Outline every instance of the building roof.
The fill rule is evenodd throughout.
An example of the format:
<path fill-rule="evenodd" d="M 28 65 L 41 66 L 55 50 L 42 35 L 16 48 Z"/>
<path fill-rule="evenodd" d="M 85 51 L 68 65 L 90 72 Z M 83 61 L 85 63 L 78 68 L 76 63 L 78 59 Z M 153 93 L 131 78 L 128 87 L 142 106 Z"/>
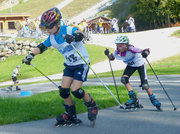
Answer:
<path fill-rule="evenodd" d="M 0 18 L 8 18 L 21 17 L 30 17 L 30 15 L 29 14 L 21 13 L 17 13 L 15 14 L 0 14 Z"/>
<path fill-rule="evenodd" d="M 102 23 L 111 23 L 109 22 L 113 20 L 102 16 L 98 16 L 100 17 L 96 17 L 90 20 L 88 20 L 88 23 L 97 23 L 97 22 L 100 18 L 105 21 Z"/>
<path fill-rule="evenodd" d="M 30 17 L 30 15 L 26 13 L 14 13 L 10 14 L 0 14 L 0 17 L 24 17 L 25 16 Z"/>

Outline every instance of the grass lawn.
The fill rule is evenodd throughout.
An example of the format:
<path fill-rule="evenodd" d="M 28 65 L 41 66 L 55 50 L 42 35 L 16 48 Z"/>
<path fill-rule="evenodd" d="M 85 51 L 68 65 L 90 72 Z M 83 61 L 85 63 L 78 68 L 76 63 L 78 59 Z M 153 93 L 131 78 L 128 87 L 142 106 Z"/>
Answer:
<path fill-rule="evenodd" d="M 34 65 L 45 74 L 48 75 L 60 73 L 63 71 L 64 67 L 63 62 L 64 64 L 64 57 L 55 49 L 53 48 L 51 48 L 42 54 L 35 56 L 35 59 L 32 60 L 32 64 Z M 16 56 L 18 55 L 10 57 L 4 61 L 0 63 L 0 70 L 1 68 L 0 75 L 0 82 L 11 80 L 11 75 L 13 71 L 16 67 L 16 65 L 21 65 L 21 70 L 18 72 L 22 74 L 23 75 L 18 76 L 18 79 L 22 79 L 35 77 L 42 76 L 39 72 L 38 74 L 37 71 L 31 66 L 25 65 L 27 64 L 22 64 L 22 59 L 26 58 L 24 57 L 26 56 Z M 107 48 L 95 45 L 85 45 L 89 54 L 91 65 L 106 59 L 106 57 L 104 54 L 104 50 Z M 111 50 L 113 49 L 111 48 L 110 48 Z"/>
<path fill-rule="evenodd" d="M 64 1 L 65 0 L 33 0 L 29 0 L 26 2 L 25 2 L 22 0 L 20 0 L 20 3 L 12 8 L 12 12 L 15 13 L 27 13 L 31 15 L 31 17 L 29 18 L 33 19 L 39 16 L 45 11 L 51 8 L 56 6 L 58 4 Z M 101 1 L 102 0 L 73 0 L 72 2 L 63 8 L 62 7 L 61 11 L 63 14 L 63 18 L 68 19 L 76 15 L 77 15 L 87 9 L 91 7 L 97 3 Z M 5 14 L 10 13 L 10 9 L 7 9 L 0 11 L 0 14 Z"/>
<path fill-rule="evenodd" d="M 59 91 L 50 91 L 52 92 L 48 92 L 40 94 L 22 98 L 0 98 L 0 125 L 10 124 L 15 123 L 36 120 L 51 118 L 55 117 L 60 114 L 64 113 L 64 107 L 62 106 L 63 100 L 59 95 Z M 105 88 L 101 86 L 90 86 L 86 87 L 83 87 L 87 92 L 91 94 L 91 95 L 98 105 L 100 109 L 106 108 L 108 107 L 117 106 L 118 104 L 115 100 Z M 77 113 L 80 113 L 87 112 L 87 109 L 83 103 L 83 101 L 73 97 L 73 99 L 76 103 L 76 107 Z M 128 100 L 127 94 L 128 94 L 126 89 L 124 87 L 118 86 L 118 91 L 120 96 L 121 102 L 122 103 L 123 103 Z M 114 86 L 108 86 L 108 87 L 112 92 L 115 96 L 116 94 L 116 90 L 115 92 Z"/>

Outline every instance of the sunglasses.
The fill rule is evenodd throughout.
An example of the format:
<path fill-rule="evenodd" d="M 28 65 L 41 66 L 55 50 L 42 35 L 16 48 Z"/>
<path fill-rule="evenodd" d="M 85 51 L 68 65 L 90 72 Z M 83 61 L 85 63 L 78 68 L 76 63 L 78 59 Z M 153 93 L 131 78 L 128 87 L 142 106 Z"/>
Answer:
<path fill-rule="evenodd" d="M 50 26 L 46 26 L 46 29 L 51 29 L 56 25 L 52 24 Z"/>
<path fill-rule="evenodd" d="M 56 25 L 52 24 L 49 26 L 44 26 L 39 28 L 43 31 L 50 29 L 51 29 Z"/>

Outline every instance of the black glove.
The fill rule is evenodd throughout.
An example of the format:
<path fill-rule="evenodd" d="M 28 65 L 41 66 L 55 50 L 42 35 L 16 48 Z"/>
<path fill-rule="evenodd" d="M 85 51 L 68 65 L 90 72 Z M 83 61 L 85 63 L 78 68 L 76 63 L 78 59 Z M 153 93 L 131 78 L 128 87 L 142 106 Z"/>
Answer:
<path fill-rule="evenodd" d="M 68 44 L 69 42 L 69 44 L 75 40 L 75 37 L 72 35 L 67 34 L 64 36 L 64 40 L 65 39 Z"/>
<path fill-rule="evenodd" d="M 22 60 L 22 63 L 24 63 L 28 65 L 29 65 L 31 64 L 31 60 L 35 58 L 33 57 L 36 56 L 32 53 L 31 53 L 25 57 L 26 58 Z"/>
<path fill-rule="evenodd" d="M 76 33 L 73 34 L 75 42 L 82 41 L 84 37 L 84 35 L 80 32 Z"/>
<path fill-rule="evenodd" d="M 141 54 L 142 54 L 143 59 L 144 58 L 148 58 L 146 57 L 148 56 L 150 52 L 149 49 L 144 49 Z M 147 54 L 147 52 L 148 52 L 148 53 Z"/>
<path fill-rule="evenodd" d="M 104 52 L 107 57 L 109 54 L 109 49 L 106 48 L 106 50 Z"/>

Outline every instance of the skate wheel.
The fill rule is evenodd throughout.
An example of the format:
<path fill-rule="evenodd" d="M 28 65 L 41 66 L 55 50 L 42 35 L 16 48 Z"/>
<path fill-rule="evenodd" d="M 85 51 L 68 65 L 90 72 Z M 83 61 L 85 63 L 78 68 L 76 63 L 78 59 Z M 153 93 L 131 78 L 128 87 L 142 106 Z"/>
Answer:
<path fill-rule="evenodd" d="M 140 103 L 139 108 L 144 108 L 143 105 L 142 106 Z"/>
<path fill-rule="evenodd" d="M 60 125 L 57 121 L 54 125 L 55 128 L 59 127 Z"/>
<path fill-rule="evenodd" d="M 130 109 L 128 108 L 126 108 L 125 111 L 130 111 Z"/>
<path fill-rule="evenodd" d="M 93 127 L 95 126 L 95 120 L 94 120 L 90 122 L 90 126 Z"/>
<path fill-rule="evenodd" d="M 75 119 L 73 122 L 74 127 L 75 126 L 79 126 L 82 122 L 83 121 L 79 119 Z"/>
<path fill-rule="evenodd" d="M 70 127 L 74 124 L 70 123 L 72 124 L 66 124 L 67 127 Z"/>
<path fill-rule="evenodd" d="M 74 124 L 74 126 L 79 126 L 81 124 L 77 123 L 79 124 Z"/>
<path fill-rule="evenodd" d="M 69 124 L 62 123 L 64 124 L 62 124 L 58 122 L 54 125 L 55 128 L 60 127 L 64 127 L 68 125 Z"/>
<path fill-rule="evenodd" d="M 161 107 L 156 107 L 159 112 L 162 112 L 163 111 Z"/>
<path fill-rule="evenodd" d="M 61 126 L 60 124 L 56 124 L 55 123 L 54 128 L 57 128 Z"/>
<path fill-rule="evenodd" d="M 122 106 L 120 106 L 120 109 L 126 109 Z"/>

